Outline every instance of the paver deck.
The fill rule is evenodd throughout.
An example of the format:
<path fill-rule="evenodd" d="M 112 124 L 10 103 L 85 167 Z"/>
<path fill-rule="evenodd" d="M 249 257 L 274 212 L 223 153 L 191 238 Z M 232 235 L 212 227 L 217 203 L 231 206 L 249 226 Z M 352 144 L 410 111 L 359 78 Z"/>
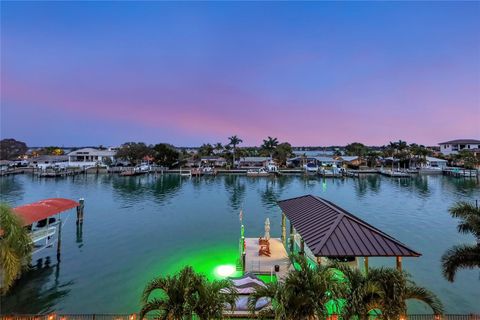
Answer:
<path fill-rule="evenodd" d="M 268 274 L 272 273 L 276 274 L 278 279 L 283 279 L 286 275 L 291 265 L 291 263 L 287 252 L 280 238 L 272 238 L 269 240 L 271 253 L 270 257 L 266 256 L 259 256 L 259 238 L 246 238 L 245 272 L 260 273 Z M 275 264 L 280 267 L 279 272 L 275 273 Z"/>

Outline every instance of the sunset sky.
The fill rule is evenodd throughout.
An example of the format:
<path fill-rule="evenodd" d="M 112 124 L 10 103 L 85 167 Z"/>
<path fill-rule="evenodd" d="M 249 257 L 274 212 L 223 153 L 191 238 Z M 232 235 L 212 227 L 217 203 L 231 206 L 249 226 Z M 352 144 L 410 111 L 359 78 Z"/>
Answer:
<path fill-rule="evenodd" d="M 296 145 L 340 145 L 355 141 L 371 145 L 380 145 L 399 139 L 430 145 L 457 138 L 480 138 L 480 2 L 377 2 L 373 3 L 263 2 L 168 3 L 158 2 L 1 2 L 1 138 L 14 137 L 32 146 L 53 145 L 75 146 L 90 145 L 117 145 L 126 141 L 169 142 L 179 146 L 194 146 L 206 142 L 227 142 L 227 137 L 236 134 L 244 140 L 244 145 L 257 145 L 268 135 Z"/>

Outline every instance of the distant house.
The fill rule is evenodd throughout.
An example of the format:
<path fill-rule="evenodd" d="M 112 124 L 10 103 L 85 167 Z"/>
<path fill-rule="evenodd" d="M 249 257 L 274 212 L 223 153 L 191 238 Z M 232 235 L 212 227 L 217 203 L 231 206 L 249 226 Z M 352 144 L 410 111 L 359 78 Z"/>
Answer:
<path fill-rule="evenodd" d="M 342 160 L 343 164 L 350 166 L 357 167 L 362 165 L 362 163 L 364 163 L 360 157 L 356 156 L 342 156 L 341 155 L 340 160 Z"/>
<path fill-rule="evenodd" d="M 480 140 L 470 139 L 456 139 L 458 140 L 453 140 L 445 142 L 439 143 L 440 147 L 440 152 L 445 155 L 457 154 L 459 151 L 464 150 L 468 150 L 473 151 L 480 148 Z"/>
<path fill-rule="evenodd" d="M 442 159 L 438 158 L 432 157 L 427 156 L 425 166 L 428 167 L 445 168 L 447 165 L 447 160 Z"/>
<path fill-rule="evenodd" d="M 294 167 L 301 167 L 305 164 L 309 163 L 313 163 L 317 165 L 318 166 L 331 166 L 336 165 L 342 161 L 332 158 L 334 157 L 318 156 L 296 156 L 298 157 L 291 158 L 287 160 L 287 166 Z"/>
<path fill-rule="evenodd" d="M 98 165 L 103 165 L 109 162 L 113 162 L 116 151 L 111 149 L 103 150 L 91 148 L 84 148 L 69 152 L 68 157 L 69 166 L 76 167 L 90 167 Z"/>
<path fill-rule="evenodd" d="M 257 168 L 266 167 L 269 161 L 271 160 L 270 157 L 241 157 L 240 159 L 236 160 L 238 167 L 255 167 Z"/>
<path fill-rule="evenodd" d="M 201 157 L 200 161 L 202 166 L 208 166 L 221 167 L 226 166 L 227 162 L 225 158 L 221 157 L 211 156 L 213 157 Z"/>
<path fill-rule="evenodd" d="M 35 167 L 41 169 L 45 169 L 49 167 L 67 167 L 68 165 L 68 156 L 64 155 L 43 155 L 35 157 L 29 159 L 30 166 Z"/>

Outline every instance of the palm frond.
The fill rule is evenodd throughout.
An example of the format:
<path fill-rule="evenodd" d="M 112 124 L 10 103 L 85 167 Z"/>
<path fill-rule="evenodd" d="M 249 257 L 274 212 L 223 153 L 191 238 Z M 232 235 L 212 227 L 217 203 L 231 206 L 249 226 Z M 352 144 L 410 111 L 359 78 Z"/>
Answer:
<path fill-rule="evenodd" d="M 442 261 L 443 273 L 449 282 L 453 282 L 456 274 L 457 270 L 461 268 L 467 268 L 471 269 L 476 267 L 480 267 L 480 245 L 476 244 L 474 245 L 463 245 L 455 246 L 447 251 L 442 257 Z"/>
<path fill-rule="evenodd" d="M 434 314 L 443 314 L 444 310 L 443 305 L 437 296 L 425 288 L 413 285 L 407 287 L 405 299 L 413 299 L 421 301 L 427 304 L 433 310 Z"/>
<path fill-rule="evenodd" d="M 468 216 L 473 215 L 480 216 L 480 208 L 478 208 L 474 205 L 472 203 L 466 202 L 458 202 L 450 208 L 449 211 L 453 217 L 458 218 L 464 218 Z"/>

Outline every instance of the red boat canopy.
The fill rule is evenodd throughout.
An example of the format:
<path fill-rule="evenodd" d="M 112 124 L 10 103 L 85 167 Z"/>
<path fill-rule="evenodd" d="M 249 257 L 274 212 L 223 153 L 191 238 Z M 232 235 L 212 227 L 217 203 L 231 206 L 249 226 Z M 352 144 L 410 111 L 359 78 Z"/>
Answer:
<path fill-rule="evenodd" d="M 73 200 L 62 198 L 52 198 L 38 201 L 33 203 L 20 206 L 13 208 L 13 210 L 22 220 L 24 226 L 26 226 L 62 212 L 79 206 L 79 203 Z"/>

